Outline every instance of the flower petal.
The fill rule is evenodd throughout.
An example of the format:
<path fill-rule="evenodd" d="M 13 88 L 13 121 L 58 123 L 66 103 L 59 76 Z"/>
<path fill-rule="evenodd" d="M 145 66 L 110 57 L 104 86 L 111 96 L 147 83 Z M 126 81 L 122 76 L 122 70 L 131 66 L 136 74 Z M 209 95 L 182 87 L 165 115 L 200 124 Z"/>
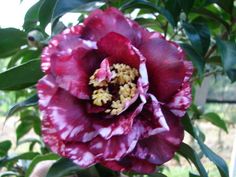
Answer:
<path fill-rule="evenodd" d="M 107 139 L 107 140 L 99 136 L 98 136 L 91 141 L 90 145 L 90 149 L 93 154 L 96 154 L 96 157 L 103 161 L 106 160 L 120 160 L 120 158 L 121 158 L 132 151 L 135 147 L 141 135 L 144 130 L 140 128 L 141 126 L 140 124 L 136 123 L 135 123 L 130 131 L 127 135 L 113 136 L 109 139 Z"/>
<path fill-rule="evenodd" d="M 63 34 L 59 34 L 53 37 L 49 42 L 48 46 L 44 48 L 41 57 L 42 62 L 41 65 L 42 71 L 46 72 L 47 73 L 49 72 L 51 64 L 50 63 L 51 59 L 51 55 L 58 51 L 59 49 L 59 43 L 60 45 L 60 49 L 62 49 L 66 51 L 69 50 L 74 49 L 72 48 L 76 47 L 76 40 L 80 35 L 82 28 L 83 27 L 78 25 L 70 28 L 67 28 L 64 32 L 63 30 Z"/>
<path fill-rule="evenodd" d="M 137 24 L 131 23 L 131 21 L 125 17 L 124 16 L 120 11 L 114 8 L 109 8 L 103 11 L 101 10 L 96 10 L 91 13 L 88 18 L 85 19 L 84 24 L 85 27 L 83 31 L 83 36 L 85 39 L 89 39 L 94 41 L 98 41 L 107 34 L 111 32 L 115 32 L 120 34 L 131 40 L 134 45 L 139 44 L 141 39 L 141 31 L 137 30 L 138 29 Z"/>
<path fill-rule="evenodd" d="M 164 115 L 165 117 L 167 122 L 170 129 L 169 131 L 165 132 L 152 136 L 149 137 L 139 141 L 135 149 L 132 154 L 133 155 L 138 158 L 147 160 L 149 162 L 158 165 L 160 165 L 171 159 L 174 155 L 174 154 L 179 147 L 183 139 L 184 135 L 184 131 L 179 118 L 174 116 L 173 114 L 165 110 Z"/>
<path fill-rule="evenodd" d="M 150 33 L 149 36 L 145 36 L 144 40 L 142 44 L 139 49 L 144 56 L 147 60 L 146 62 L 149 79 L 150 85 L 150 92 L 156 96 L 160 102 L 164 102 L 171 98 L 178 90 L 181 86 L 185 76 L 186 71 L 185 66 L 183 60 L 184 55 L 180 47 L 177 47 L 177 44 L 167 41 L 158 33 Z"/>
<path fill-rule="evenodd" d="M 110 119 L 100 119 L 94 120 L 94 124 L 93 125 L 100 135 L 102 137 L 105 139 L 109 139 L 113 136 L 118 135 L 125 135 L 129 133 L 133 127 L 133 124 L 134 120 L 138 114 L 142 111 L 143 107 L 146 102 L 146 100 L 142 101 L 137 107 L 116 117 L 114 117 Z"/>
<path fill-rule="evenodd" d="M 60 138 L 62 140 L 66 141 L 85 142 L 89 141 L 98 134 L 92 126 L 91 116 L 85 112 L 85 107 L 83 104 L 83 102 L 72 96 L 65 91 L 59 88 L 55 92 L 55 88 L 53 82 L 49 82 L 49 76 L 39 81 L 38 87 L 39 93 L 39 103 L 42 113 L 44 121 L 50 121 L 54 128 L 57 132 L 57 134 Z M 48 93 L 51 94 L 50 101 L 44 101 L 49 98 Z M 46 103 L 46 108 L 45 106 Z"/>
<path fill-rule="evenodd" d="M 96 52 L 91 48 L 89 48 L 90 46 L 82 40 L 76 39 L 80 42 L 80 46 L 78 43 L 77 46 L 78 48 L 72 51 L 73 52 L 65 53 L 64 51 L 60 51 L 54 54 L 51 58 L 51 70 L 54 75 L 55 75 L 56 79 L 56 81 L 60 87 L 68 91 L 73 95 L 81 99 L 89 99 L 90 95 L 91 95 L 88 84 L 89 82 L 89 78 L 92 74 L 96 68 L 98 68 L 101 61 L 101 58 L 99 58 Z"/>
<path fill-rule="evenodd" d="M 185 65 L 187 70 L 186 73 L 182 86 L 172 99 L 167 105 L 167 106 L 170 110 L 173 113 L 177 116 L 180 117 L 184 116 L 184 115 L 191 104 L 192 100 L 191 87 L 191 83 L 190 85 L 189 81 L 192 75 L 193 71 L 193 67 L 191 62 L 185 61 Z"/>
<path fill-rule="evenodd" d="M 109 57 L 109 61 L 111 65 L 115 63 L 123 63 L 135 68 L 139 68 L 140 60 L 140 59 L 136 54 L 132 47 L 131 41 L 129 39 L 122 35 L 114 32 L 110 32 L 98 41 L 97 46 L 98 44 L 98 50 L 102 53 L 103 53 Z"/>

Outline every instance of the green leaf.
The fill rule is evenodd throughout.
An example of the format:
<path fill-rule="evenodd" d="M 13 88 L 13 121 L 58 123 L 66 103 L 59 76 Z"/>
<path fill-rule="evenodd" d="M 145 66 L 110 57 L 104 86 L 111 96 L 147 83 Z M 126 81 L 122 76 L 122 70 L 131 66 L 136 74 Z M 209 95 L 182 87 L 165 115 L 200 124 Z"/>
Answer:
<path fill-rule="evenodd" d="M 221 60 L 223 65 L 223 67 L 226 73 L 232 82 L 236 81 L 236 62 L 235 58 L 236 54 L 236 43 L 228 41 L 224 41 L 218 38 L 216 38 L 216 43 L 219 50 L 221 56 Z"/>
<path fill-rule="evenodd" d="M 11 147 L 12 144 L 11 141 L 7 140 L 0 142 L 0 157 L 6 156 L 8 152 Z"/>
<path fill-rule="evenodd" d="M 38 103 L 38 97 L 36 94 L 27 99 L 21 102 L 17 103 L 13 106 L 10 109 L 7 114 L 7 118 L 11 116 L 17 112 L 25 108 L 37 105 Z"/>
<path fill-rule="evenodd" d="M 19 141 L 20 137 L 21 138 L 31 130 L 32 126 L 32 124 L 27 122 L 21 122 L 19 126 L 17 127 L 16 132 L 17 137 L 17 141 Z"/>
<path fill-rule="evenodd" d="M 154 174 L 148 175 L 148 177 L 167 177 L 167 176 L 161 173 L 158 173 Z"/>
<path fill-rule="evenodd" d="M 191 23 L 183 22 L 183 27 L 189 39 L 192 44 L 193 48 L 200 54 L 204 55 L 207 51 L 209 47 L 210 43 L 210 33 L 208 27 L 206 25 L 199 23 Z"/>
<path fill-rule="evenodd" d="M 32 128 L 36 129 L 35 133 L 39 135 L 40 135 L 40 122 L 41 122 L 39 117 L 38 116 L 35 112 L 30 110 L 25 110 L 27 111 L 21 112 L 20 117 L 20 119 L 21 123 L 19 125 L 16 130 L 17 140 L 17 141 L 30 131 Z M 36 126 L 38 127 L 35 127 Z"/>
<path fill-rule="evenodd" d="M 83 169 L 78 166 L 79 165 L 74 164 L 71 160 L 63 158 L 61 158 L 61 159 L 54 163 L 49 170 L 47 176 L 45 177 L 63 177 L 67 175 L 71 175 L 71 174 L 75 173 L 79 174 L 84 177 L 89 177 L 93 176 L 94 177 L 99 177 L 99 176 L 97 172 L 94 167 L 89 168 L 87 169 Z"/>
<path fill-rule="evenodd" d="M 129 1 L 120 7 L 121 10 L 132 9 L 136 8 L 140 8 L 145 9 L 143 8 L 150 10 L 152 12 L 158 12 L 165 17 L 172 26 L 175 26 L 176 23 L 171 13 L 166 9 L 162 7 L 157 6 L 154 4 L 146 0 L 131 0 L 133 1 Z"/>
<path fill-rule="evenodd" d="M 201 176 L 202 177 L 208 177 L 208 175 L 203 165 L 202 164 L 198 155 L 190 146 L 184 143 L 182 143 L 179 150 L 177 152 L 188 160 L 191 160 L 193 164 L 194 164 L 198 171 Z"/>
<path fill-rule="evenodd" d="M 227 12 L 230 14 L 232 13 L 232 10 L 234 6 L 233 2 L 234 4 L 234 0 L 217 0 L 217 4 Z"/>
<path fill-rule="evenodd" d="M 0 159 L 0 167 L 2 167 L 6 165 L 7 163 L 11 163 L 15 162 L 19 160 L 32 160 L 35 156 L 39 155 L 39 153 L 33 152 L 28 152 L 18 155 L 10 157 L 6 159 Z"/>
<path fill-rule="evenodd" d="M 201 177 L 201 176 L 194 174 L 190 172 L 189 173 L 189 177 Z"/>
<path fill-rule="evenodd" d="M 196 69 L 197 67 L 198 74 L 201 78 L 203 76 L 204 72 L 205 62 L 202 56 L 195 51 L 191 46 L 191 45 L 183 43 L 180 44 L 180 45 L 184 50 L 186 53 L 188 57 L 192 62 L 195 67 Z"/>
<path fill-rule="evenodd" d="M 172 16 L 174 20 L 174 25 L 171 26 L 176 26 L 178 21 L 179 21 L 180 14 L 181 12 L 181 8 L 178 2 L 176 1 L 178 0 L 166 0 L 165 5 L 165 9 L 169 11 Z"/>
<path fill-rule="evenodd" d="M 7 68 L 10 68 L 16 65 L 17 61 L 21 60 L 21 64 L 22 62 L 26 62 L 34 59 L 39 58 L 39 57 L 41 53 L 41 51 L 39 50 L 33 50 L 29 48 L 25 48 L 20 50 L 14 55 L 13 55 L 9 63 L 8 64 Z"/>
<path fill-rule="evenodd" d="M 34 29 L 37 25 L 38 20 L 39 10 L 41 6 L 43 1 L 39 0 L 41 1 L 39 1 L 31 7 L 29 9 L 26 13 L 24 19 L 24 21 L 23 28 L 27 31 Z"/>
<path fill-rule="evenodd" d="M 58 160 L 59 158 L 59 156 L 55 154 L 51 153 L 47 154 L 41 155 L 39 155 L 34 158 L 30 164 L 26 172 L 25 177 L 29 177 L 36 166 L 37 164 L 43 161 L 48 160 Z"/>
<path fill-rule="evenodd" d="M 17 29 L 13 28 L 9 28 L 1 29 L 0 27 L 0 58 L 5 58 L 10 56 L 17 52 L 20 48 L 23 45 L 27 44 L 27 37 L 26 33 Z"/>
<path fill-rule="evenodd" d="M 47 25 L 51 20 L 54 7 L 57 1 L 58 0 L 42 0 L 42 4 L 40 9 L 39 10 L 39 18 L 38 16 L 40 24 L 40 26 L 43 28 L 41 29 L 45 29 L 45 28 Z"/>
<path fill-rule="evenodd" d="M 186 0 L 188 1 L 184 0 L 177 0 L 180 6 L 184 11 L 185 13 L 189 13 L 193 6 L 195 0 Z"/>
<path fill-rule="evenodd" d="M 14 67 L 4 72 L 0 73 L 0 90 L 16 90 L 21 89 L 34 85 L 43 75 L 43 74 L 40 68 L 40 60 L 33 60 L 23 64 L 16 67 Z"/>
<path fill-rule="evenodd" d="M 203 142 L 199 141 L 198 142 L 202 151 L 205 155 L 210 160 L 215 164 L 216 164 L 217 167 L 221 175 L 221 177 L 229 177 L 229 174 L 228 167 L 224 160 L 210 149 L 210 148 L 206 146 Z"/>
<path fill-rule="evenodd" d="M 19 174 L 15 172 L 11 171 L 6 171 L 4 172 L 0 172 L 0 177 L 4 177 L 11 176 L 9 177 L 15 176 L 19 176 Z"/>
<path fill-rule="evenodd" d="M 202 115 L 202 116 L 199 118 L 204 119 L 210 122 L 216 126 L 222 129 L 227 133 L 228 133 L 227 127 L 224 121 L 224 120 L 221 119 L 219 115 L 213 112 L 209 113 L 207 113 Z"/>
<path fill-rule="evenodd" d="M 202 52 L 201 40 L 200 36 L 197 31 L 194 27 L 194 26 L 186 22 L 182 22 L 184 23 L 182 24 L 185 31 L 189 39 L 192 44 L 193 47 L 200 55 Z"/>
<path fill-rule="evenodd" d="M 229 173 L 227 164 L 226 163 L 221 157 L 216 154 L 204 144 L 198 136 L 193 126 L 192 125 L 191 121 L 188 115 L 186 114 L 182 120 L 183 126 L 184 124 L 184 129 L 196 139 L 200 147 L 200 148 L 206 157 L 212 161 L 217 167 L 221 175 L 221 177 L 229 177 Z"/>

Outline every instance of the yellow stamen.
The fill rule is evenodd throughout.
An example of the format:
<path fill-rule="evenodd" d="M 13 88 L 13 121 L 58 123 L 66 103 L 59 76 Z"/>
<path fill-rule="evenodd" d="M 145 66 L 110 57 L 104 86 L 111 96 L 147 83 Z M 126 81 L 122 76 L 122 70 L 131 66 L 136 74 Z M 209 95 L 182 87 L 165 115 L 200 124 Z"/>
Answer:
<path fill-rule="evenodd" d="M 97 105 L 98 106 L 103 106 L 108 103 L 110 104 L 110 108 L 106 109 L 104 113 L 109 113 L 112 115 L 119 115 L 123 110 L 125 106 L 125 103 L 130 100 L 135 96 L 137 88 L 136 89 L 136 84 L 134 83 L 139 74 L 137 70 L 138 69 L 136 69 L 124 64 L 113 64 L 110 68 L 112 74 L 112 78 L 111 81 L 104 80 L 102 81 L 98 81 L 95 76 L 98 71 L 97 69 L 95 72 L 90 78 L 89 84 L 93 86 L 95 89 L 93 92 L 92 96 L 93 104 Z M 115 99 L 109 92 L 108 88 L 109 84 L 119 88 L 118 95 Z"/>
<path fill-rule="evenodd" d="M 107 103 L 107 102 L 112 100 L 112 95 L 110 94 L 109 93 L 108 89 L 104 90 L 105 89 L 96 89 L 98 90 L 94 90 L 92 95 L 93 103 L 98 106 L 101 106 Z"/>

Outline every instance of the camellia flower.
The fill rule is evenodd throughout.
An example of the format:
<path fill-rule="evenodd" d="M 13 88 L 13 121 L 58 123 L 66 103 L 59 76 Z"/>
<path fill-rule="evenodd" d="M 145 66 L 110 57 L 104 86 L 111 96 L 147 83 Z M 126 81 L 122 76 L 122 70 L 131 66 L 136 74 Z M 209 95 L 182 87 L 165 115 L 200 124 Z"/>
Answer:
<path fill-rule="evenodd" d="M 46 75 L 38 82 L 39 107 L 43 116 L 42 131 L 44 142 L 50 147 L 52 151 L 72 160 L 81 167 L 88 167 L 97 163 L 117 171 L 134 171 L 142 173 L 150 173 L 154 171 L 157 165 L 160 165 L 171 159 L 183 140 L 184 132 L 179 119 L 184 115 L 191 102 L 191 89 L 189 81 L 193 70 L 191 62 L 185 60 L 185 55 L 181 48 L 175 43 L 167 40 L 160 34 L 156 32 L 150 32 L 125 16 L 115 8 L 110 8 L 104 11 L 95 9 L 85 20 L 83 24 L 69 28 L 52 38 L 47 47 L 43 51 L 41 68 Z"/>

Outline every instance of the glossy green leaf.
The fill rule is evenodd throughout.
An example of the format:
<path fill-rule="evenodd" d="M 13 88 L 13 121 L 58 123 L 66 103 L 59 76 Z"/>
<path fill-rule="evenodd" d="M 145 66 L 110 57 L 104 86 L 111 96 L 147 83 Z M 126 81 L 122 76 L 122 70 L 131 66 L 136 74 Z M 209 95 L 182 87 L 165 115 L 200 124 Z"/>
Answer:
<path fill-rule="evenodd" d="M 202 151 L 206 157 L 214 163 L 217 167 L 221 175 L 221 177 L 229 177 L 229 174 L 228 167 L 225 161 L 219 156 L 215 153 L 201 141 L 199 140 L 198 139 L 198 144 L 199 144 Z"/>
<path fill-rule="evenodd" d="M 79 174 L 84 177 L 91 177 L 91 176 L 95 177 L 99 177 L 99 176 L 94 167 L 92 167 L 88 169 L 83 169 L 78 166 L 79 165 L 74 164 L 71 160 L 63 158 L 53 164 L 49 170 L 47 176 L 45 177 L 63 177 L 67 175 L 71 175 L 71 174 L 75 173 Z"/>
<path fill-rule="evenodd" d="M 17 173 L 12 171 L 6 171 L 4 172 L 0 172 L 0 177 L 8 177 L 21 176 Z"/>
<path fill-rule="evenodd" d="M 41 0 L 39 1 L 35 4 L 27 11 L 25 15 L 24 20 L 23 28 L 27 31 L 29 31 L 33 29 L 37 26 L 39 11 L 39 10 L 41 6 L 43 1 Z"/>
<path fill-rule="evenodd" d="M 198 171 L 201 176 L 202 177 L 208 177 L 208 175 L 202 163 L 201 162 L 199 157 L 197 153 L 188 145 L 184 143 L 182 143 L 179 150 L 177 151 L 180 155 L 184 157 L 188 160 L 189 160 L 194 164 Z"/>
<path fill-rule="evenodd" d="M 34 60 L 30 61 L 21 65 L 14 67 L 4 72 L 0 73 L 0 90 L 16 90 L 21 89 L 34 85 L 43 75 L 43 74 L 40 68 L 40 60 Z"/>
<path fill-rule="evenodd" d="M 34 95 L 29 98 L 21 102 L 17 103 L 13 106 L 10 109 L 7 114 L 7 117 L 9 117 L 16 113 L 17 112 L 25 108 L 37 105 L 38 103 L 38 96 L 36 95 Z"/>
<path fill-rule="evenodd" d="M 40 154 L 36 152 L 28 152 L 18 155 L 14 156 L 4 159 L 0 159 L 0 167 L 2 167 L 6 165 L 8 163 L 17 162 L 15 161 L 22 160 L 31 160 L 36 156 Z"/>
<path fill-rule="evenodd" d="M 200 54 L 204 55 L 207 51 L 209 47 L 210 43 L 210 34 L 209 30 L 206 25 L 198 23 L 191 23 L 183 22 L 183 26 L 186 33 L 188 37 L 188 38 L 192 44 L 193 48 Z"/>
<path fill-rule="evenodd" d="M 46 27 L 48 23 L 50 23 L 51 20 L 54 7 L 57 1 L 58 0 L 42 0 L 42 4 L 40 9 L 39 12 L 39 18 L 38 16 L 40 24 L 40 26 L 43 28 L 41 29 L 45 29 L 45 27 Z"/>
<path fill-rule="evenodd" d="M 221 60 L 225 71 L 228 76 L 232 82 L 236 81 L 236 62 L 235 58 L 236 54 L 236 44 L 235 42 L 225 41 L 222 40 L 218 38 L 217 37 L 216 42 L 217 46 L 219 50 L 221 56 Z"/>
<path fill-rule="evenodd" d="M 40 126 L 41 122 L 39 116 L 38 118 L 38 114 L 31 110 L 26 110 L 22 112 L 21 111 L 20 118 L 20 123 L 16 129 L 17 141 L 25 135 L 33 128 L 34 128 L 36 134 L 40 135 Z"/>
<path fill-rule="evenodd" d="M 188 57 L 192 62 L 195 67 L 196 69 L 197 67 L 198 74 L 201 78 L 202 77 L 204 72 L 205 62 L 202 56 L 195 51 L 189 44 L 188 44 L 183 43 L 179 45 L 184 49 L 184 50 L 186 53 Z"/>
<path fill-rule="evenodd" d="M 58 160 L 59 158 L 59 156 L 55 154 L 51 153 L 47 154 L 41 155 L 39 155 L 34 158 L 30 164 L 26 172 L 25 177 L 30 177 L 30 176 L 37 164 L 43 161 L 50 160 Z"/>
<path fill-rule="evenodd" d="M 39 57 L 41 53 L 41 51 L 39 50 L 34 50 L 27 48 L 25 48 L 20 50 L 14 55 L 13 55 L 8 64 L 7 68 L 9 68 L 14 67 L 19 60 L 21 60 L 21 64 L 23 62 L 26 62 L 34 59 L 39 58 Z"/>
<path fill-rule="evenodd" d="M 8 152 L 11 147 L 12 144 L 11 141 L 7 140 L 0 142 L 0 157 L 6 156 Z"/>
<path fill-rule="evenodd" d="M 178 2 L 176 1 L 178 0 L 166 0 L 165 5 L 165 9 L 169 11 L 172 16 L 174 20 L 174 25 L 172 26 L 176 26 L 178 21 L 179 21 L 180 14 L 181 12 L 181 8 Z"/>
<path fill-rule="evenodd" d="M 167 176 L 161 173 L 157 173 L 153 174 L 147 176 L 149 177 L 167 177 Z"/>
<path fill-rule="evenodd" d="M 165 17 L 172 26 L 175 26 L 175 21 L 171 13 L 166 9 L 162 7 L 157 6 L 154 4 L 146 0 L 131 0 L 133 1 L 129 1 L 121 6 L 120 8 L 121 10 L 132 9 L 136 8 L 147 9 L 151 11 L 152 12 L 158 12 Z"/>
<path fill-rule="evenodd" d="M 196 174 L 194 174 L 190 172 L 189 175 L 189 177 L 202 177 Z"/>
<path fill-rule="evenodd" d="M 197 141 L 200 147 L 200 148 L 205 156 L 213 162 L 217 167 L 221 175 L 221 177 L 229 177 L 229 172 L 228 167 L 225 161 L 219 156 L 206 146 L 201 140 L 198 136 L 198 135 L 195 130 L 188 115 L 186 114 L 182 120 L 183 125 L 185 130 L 194 137 Z"/>
<path fill-rule="evenodd" d="M 217 0 L 217 4 L 227 12 L 231 14 L 232 12 L 232 10 L 234 6 L 234 3 L 233 5 L 234 0 Z"/>
<path fill-rule="evenodd" d="M 202 53 L 202 49 L 201 40 L 200 36 L 197 31 L 194 27 L 194 26 L 186 22 L 183 22 L 183 27 L 189 39 L 192 44 L 193 48 L 200 54 Z"/>
<path fill-rule="evenodd" d="M 227 127 L 224 120 L 221 119 L 219 115 L 213 112 L 209 113 L 207 113 L 202 115 L 201 118 L 206 120 L 210 122 L 216 126 L 222 129 L 226 132 L 228 133 Z"/>
<path fill-rule="evenodd" d="M 195 1 L 196 0 L 186 0 L 188 1 L 184 0 L 177 0 L 180 6 L 184 11 L 185 13 L 189 13 L 192 8 Z"/>
<path fill-rule="evenodd" d="M 17 52 L 20 48 L 23 45 L 27 44 L 27 37 L 26 33 L 17 29 L 13 28 L 9 28 L 1 29 L 0 27 L 0 58 L 5 58 L 10 56 Z"/>

